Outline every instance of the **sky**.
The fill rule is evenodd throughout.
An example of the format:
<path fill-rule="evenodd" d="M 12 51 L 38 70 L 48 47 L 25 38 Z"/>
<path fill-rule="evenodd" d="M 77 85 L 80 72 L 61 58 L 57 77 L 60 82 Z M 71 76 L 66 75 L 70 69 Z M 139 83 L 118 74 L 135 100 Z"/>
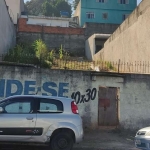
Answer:
<path fill-rule="evenodd" d="M 138 5 L 141 1 L 142 0 L 137 0 Z M 31 0 L 24 0 L 24 2 L 29 1 Z"/>

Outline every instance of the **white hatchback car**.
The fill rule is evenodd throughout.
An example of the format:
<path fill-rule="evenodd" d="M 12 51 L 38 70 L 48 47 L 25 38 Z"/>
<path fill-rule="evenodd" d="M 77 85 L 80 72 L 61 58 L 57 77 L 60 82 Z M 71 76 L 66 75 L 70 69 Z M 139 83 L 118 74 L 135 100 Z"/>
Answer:
<path fill-rule="evenodd" d="M 0 102 L 0 142 L 13 142 L 30 143 L 45 144 L 50 145 L 50 150 L 71 150 L 74 143 L 78 143 L 82 141 L 83 133 L 82 120 L 78 113 L 78 108 L 74 100 L 68 98 L 54 97 L 44 96 L 30 95 L 25 95 L 21 96 L 15 96 L 9 97 L 1 101 Z"/>
<path fill-rule="evenodd" d="M 140 149 L 145 150 L 150 150 L 150 127 L 146 127 L 146 128 L 141 129 L 136 133 L 135 140 L 135 146 Z"/>

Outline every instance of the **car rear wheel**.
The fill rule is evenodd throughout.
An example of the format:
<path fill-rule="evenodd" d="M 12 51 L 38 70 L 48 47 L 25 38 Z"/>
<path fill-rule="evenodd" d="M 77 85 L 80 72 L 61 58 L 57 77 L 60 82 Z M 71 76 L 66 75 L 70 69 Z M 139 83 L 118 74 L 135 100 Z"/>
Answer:
<path fill-rule="evenodd" d="M 74 142 L 72 136 L 69 134 L 62 132 L 63 133 L 58 133 L 55 135 L 54 136 L 51 141 L 50 146 L 50 150 L 71 150 L 73 146 Z"/>

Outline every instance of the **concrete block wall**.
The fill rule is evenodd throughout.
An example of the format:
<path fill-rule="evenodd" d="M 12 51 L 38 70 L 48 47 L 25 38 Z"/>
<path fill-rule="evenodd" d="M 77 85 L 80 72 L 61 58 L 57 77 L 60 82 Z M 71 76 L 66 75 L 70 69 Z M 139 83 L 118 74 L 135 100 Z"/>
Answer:
<path fill-rule="evenodd" d="M 82 28 L 73 28 L 57 27 L 53 27 L 34 25 L 30 25 L 26 24 L 26 18 L 21 18 L 20 20 L 19 18 L 18 33 L 18 43 L 21 42 L 33 43 L 36 40 L 41 39 L 45 42 L 49 49 L 50 50 L 55 49 L 59 49 L 62 44 L 63 48 L 71 53 L 75 54 L 73 55 L 83 56 L 85 52 L 85 42 L 84 29 Z"/>
<path fill-rule="evenodd" d="M 18 43 L 21 42 L 26 42 L 27 44 L 31 43 L 31 44 L 36 40 L 41 39 L 45 42 L 48 47 L 49 50 L 55 49 L 59 49 L 61 46 L 62 45 L 64 49 L 68 51 L 72 54 L 80 56 L 83 56 L 85 52 L 85 44 L 84 35 L 71 35 L 55 34 L 45 34 L 37 33 L 23 32 L 19 32 L 18 35 Z"/>
<path fill-rule="evenodd" d="M 88 23 L 85 24 L 84 28 L 75 28 L 57 27 L 43 26 L 43 27 L 39 25 L 28 25 L 27 22 L 27 18 L 21 18 L 19 19 L 18 30 L 18 35 L 19 39 L 18 42 L 27 41 L 29 42 L 27 43 L 33 42 L 33 41 L 38 39 L 41 38 L 46 42 L 47 46 L 51 49 L 59 48 L 61 44 L 65 47 L 65 49 L 80 56 L 85 56 L 85 41 L 92 35 L 96 33 L 104 33 L 102 34 L 108 33 L 110 34 L 114 32 L 119 25 L 108 24 Z"/>
<path fill-rule="evenodd" d="M 0 0 L 0 39 L 1 37 L 0 42 L 0 55 L 5 54 L 9 51 L 8 50 L 14 46 L 15 46 L 16 40 L 16 31 L 13 23 L 9 15 L 5 1 L 6 0 Z"/>
<path fill-rule="evenodd" d="M 73 95 L 77 95 L 74 97 L 79 107 L 79 112 L 83 119 L 84 127 L 87 128 L 94 129 L 98 128 L 98 112 L 99 106 L 98 99 L 99 87 L 114 87 L 119 88 L 119 102 L 118 100 L 119 108 L 118 112 L 119 118 L 119 126 L 125 129 L 136 130 L 143 127 L 149 126 L 150 122 L 149 116 L 150 112 L 149 106 L 150 102 L 149 98 L 150 96 L 150 75 L 128 74 L 116 74 L 104 73 L 106 74 L 99 73 L 99 74 L 92 72 L 75 71 L 59 70 L 51 70 L 39 69 L 24 67 L 18 67 L 0 66 L 0 99 L 13 95 L 22 95 L 26 94 L 28 95 L 37 93 L 40 95 L 48 95 L 66 97 L 73 97 Z M 93 91 L 91 90 L 95 90 L 95 94 L 94 99 L 89 96 L 89 91 Z M 93 81 L 92 76 L 96 76 Z"/>

